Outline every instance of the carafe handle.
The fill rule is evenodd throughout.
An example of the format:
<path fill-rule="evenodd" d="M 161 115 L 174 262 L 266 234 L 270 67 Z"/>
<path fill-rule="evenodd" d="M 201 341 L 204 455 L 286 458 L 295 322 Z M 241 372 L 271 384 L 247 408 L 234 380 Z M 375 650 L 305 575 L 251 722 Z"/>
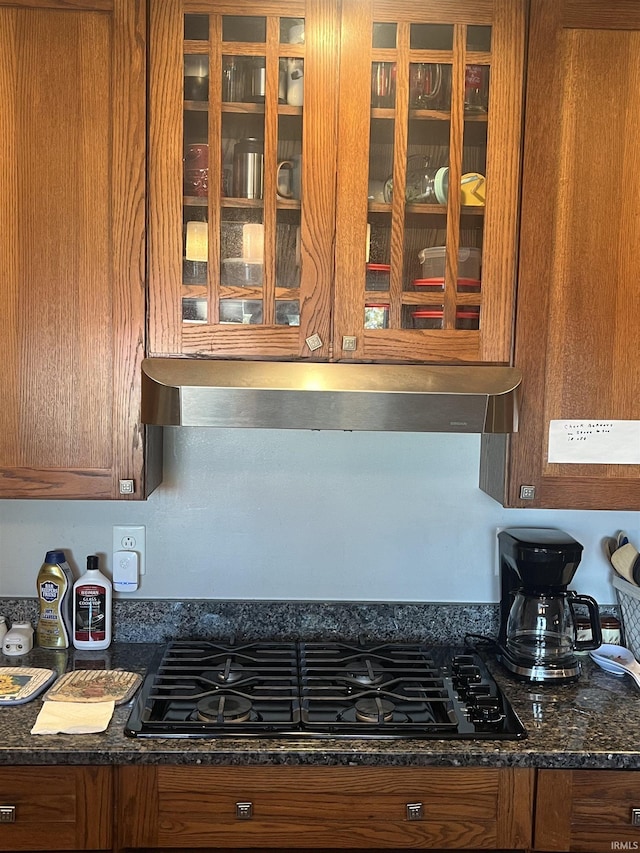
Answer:
<path fill-rule="evenodd" d="M 574 609 L 574 604 L 578 603 L 586 606 L 588 610 L 591 627 L 592 640 L 574 640 L 574 648 L 578 651 L 585 651 L 597 648 L 602 644 L 602 637 L 598 604 L 591 596 L 578 594 L 570 591 L 568 601 L 574 624 L 575 626 L 576 616 Z"/>

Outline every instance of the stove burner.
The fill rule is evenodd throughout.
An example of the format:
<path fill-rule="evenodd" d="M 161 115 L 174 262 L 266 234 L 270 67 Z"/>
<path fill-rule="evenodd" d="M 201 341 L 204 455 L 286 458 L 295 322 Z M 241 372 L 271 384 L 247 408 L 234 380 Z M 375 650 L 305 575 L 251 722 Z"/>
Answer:
<path fill-rule="evenodd" d="M 386 671 L 381 666 L 375 666 L 368 657 L 363 659 L 354 661 L 349 663 L 347 669 L 347 676 L 360 684 L 368 686 L 378 684 L 382 682 Z"/>
<path fill-rule="evenodd" d="M 393 703 L 380 697 L 360 699 L 355 703 L 356 717 L 357 721 L 373 723 L 390 722 L 393 718 L 393 714 L 395 707 Z"/>
<path fill-rule="evenodd" d="M 196 706 L 197 719 L 203 722 L 234 723 L 240 723 L 249 720 L 252 707 L 251 701 L 243 697 L 239 697 L 221 693 L 218 693 L 212 696 L 208 696 L 198 702 Z"/>
<path fill-rule="evenodd" d="M 207 670 L 202 673 L 202 677 L 218 683 L 227 684 L 231 684 L 244 679 L 254 677 L 256 673 L 245 669 L 242 664 L 235 662 L 230 656 L 220 668 L 213 670 Z"/>
<path fill-rule="evenodd" d="M 270 642 L 225 643 L 195 639 L 173 641 L 159 652 L 150 669 L 126 725 L 126 735 L 144 737 L 315 737 L 473 739 L 512 739 L 526 736 L 525 730 L 480 656 L 464 648 L 427 647 L 419 643 Z"/>

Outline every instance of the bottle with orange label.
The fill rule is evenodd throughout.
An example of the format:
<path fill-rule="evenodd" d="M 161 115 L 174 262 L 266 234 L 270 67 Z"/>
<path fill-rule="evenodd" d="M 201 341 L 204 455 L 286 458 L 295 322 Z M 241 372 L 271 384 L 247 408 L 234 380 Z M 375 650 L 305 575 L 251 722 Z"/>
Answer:
<path fill-rule="evenodd" d="M 99 570 L 99 561 L 96 555 L 87 556 L 87 572 L 75 582 L 73 589 L 73 644 L 76 649 L 105 649 L 110 645 L 112 637 L 112 582 Z"/>

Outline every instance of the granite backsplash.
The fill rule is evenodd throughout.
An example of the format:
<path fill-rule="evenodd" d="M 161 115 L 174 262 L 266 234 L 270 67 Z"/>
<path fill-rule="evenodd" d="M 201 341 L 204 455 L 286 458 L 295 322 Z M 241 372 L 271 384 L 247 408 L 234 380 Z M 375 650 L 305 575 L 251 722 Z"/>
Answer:
<path fill-rule="evenodd" d="M 190 638 L 291 641 L 297 639 L 312 641 L 332 639 L 348 642 L 363 637 L 370 641 L 393 642 L 424 642 L 432 644 L 461 644 L 467 635 L 496 639 L 499 627 L 499 604 L 342 602 L 238 600 L 113 599 L 113 641 L 125 643 L 162 643 L 171 639 Z M 8 624 L 28 620 L 35 625 L 37 614 L 36 598 L 0 598 L 0 615 L 4 615 Z M 617 606 L 605 606 L 600 612 L 619 615 Z"/>
<path fill-rule="evenodd" d="M 298 639 L 309 641 L 331 639 L 350 641 L 363 637 L 384 642 L 423 641 L 433 644 L 456 644 L 462 642 L 467 634 L 496 638 L 498 632 L 499 608 L 497 604 L 388 603 L 277 601 L 250 601 L 129 599 L 114 600 L 113 619 L 113 639 L 117 642 L 137 642 L 158 643 L 177 638 L 243 639 L 288 641 Z M 0 615 L 4 615 L 9 623 L 28 620 L 35 624 L 37 613 L 36 598 L 0 599 Z"/>

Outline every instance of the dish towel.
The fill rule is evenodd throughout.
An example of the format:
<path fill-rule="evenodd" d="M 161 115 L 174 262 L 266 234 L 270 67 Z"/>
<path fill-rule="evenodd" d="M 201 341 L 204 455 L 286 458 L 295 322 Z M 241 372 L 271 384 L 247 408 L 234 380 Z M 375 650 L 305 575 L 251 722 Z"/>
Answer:
<path fill-rule="evenodd" d="M 85 703 L 77 702 L 45 701 L 30 734 L 55 734 L 59 733 L 82 734 L 102 732 L 107 728 L 114 712 L 115 701 L 109 701 Z"/>

